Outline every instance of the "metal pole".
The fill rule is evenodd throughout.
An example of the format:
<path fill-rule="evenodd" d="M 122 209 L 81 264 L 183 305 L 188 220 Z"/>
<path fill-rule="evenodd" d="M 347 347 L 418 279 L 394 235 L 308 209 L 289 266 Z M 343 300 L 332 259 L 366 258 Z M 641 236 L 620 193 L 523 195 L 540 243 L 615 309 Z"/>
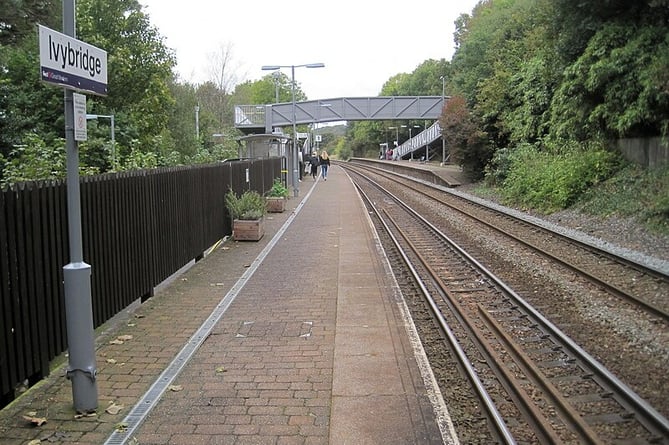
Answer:
<path fill-rule="evenodd" d="M 445 138 L 443 132 L 443 128 L 442 131 L 442 135 L 441 133 L 442 143 L 442 165 L 445 165 L 446 161 L 446 147 Z M 445 104 L 445 76 L 441 76 L 442 84 L 442 113 L 443 115 Z"/>
<path fill-rule="evenodd" d="M 280 73 L 279 71 L 275 71 L 273 76 L 275 80 L 275 103 L 279 103 L 279 83 Z"/>
<path fill-rule="evenodd" d="M 429 162 L 429 143 L 426 137 L 425 155 L 425 162 Z M 424 131 L 426 131 L 427 127 L 427 119 L 424 123 Z"/>
<path fill-rule="evenodd" d="M 197 104 L 195 107 L 195 115 L 196 135 L 196 140 L 199 141 L 199 108 L 200 108 Z"/>
<path fill-rule="evenodd" d="M 298 197 L 299 193 L 298 182 L 298 162 L 297 158 L 298 142 L 296 128 L 296 109 L 295 86 L 295 65 L 291 65 L 291 82 L 292 104 L 292 115 L 293 137 L 293 143 L 292 156 L 293 158 L 291 163 L 293 168 L 293 187 L 294 197 Z"/>
<path fill-rule="evenodd" d="M 82 413 L 94 412 L 98 405 L 98 395 L 96 379 L 97 372 L 95 358 L 91 292 L 91 266 L 83 262 L 79 176 L 78 170 L 79 164 L 77 143 L 74 138 L 74 125 L 73 92 L 65 89 L 64 98 L 66 146 L 67 150 L 67 192 L 70 263 L 63 267 L 64 281 L 66 324 L 68 342 L 69 364 L 66 375 L 72 381 L 73 403 L 76 411 Z M 75 38 L 75 13 L 74 0 L 63 0 L 62 6 L 64 34 Z"/>
<path fill-rule="evenodd" d="M 111 117 L 111 132 L 112 154 L 112 163 L 113 169 L 115 172 L 116 168 L 116 159 L 115 138 L 115 125 L 114 114 L 112 114 Z"/>

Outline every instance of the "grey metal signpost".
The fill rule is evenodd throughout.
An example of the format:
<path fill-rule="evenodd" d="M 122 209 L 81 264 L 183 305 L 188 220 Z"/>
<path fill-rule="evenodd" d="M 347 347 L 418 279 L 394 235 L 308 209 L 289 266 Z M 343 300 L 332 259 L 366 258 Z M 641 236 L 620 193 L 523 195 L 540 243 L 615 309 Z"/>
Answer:
<path fill-rule="evenodd" d="M 65 120 L 67 155 L 67 179 L 68 225 L 70 253 L 70 263 L 64 267 L 64 279 L 66 320 L 69 356 L 68 377 L 72 382 L 74 408 L 79 412 L 91 412 L 98 408 L 98 400 L 95 352 L 94 347 L 91 290 L 91 266 L 83 262 L 83 254 L 81 226 L 81 209 L 80 200 L 78 147 L 74 137 L 73 91 L 67 88 L 64 93 L 65 97 Z M 67 35 L 75 38 L 75 21 L 74 0 L 63 0 L 63 31 Z"/>
<path fill-rule="evenodd" d="M 73 402 L 76 412 L 89 413 L 98 408 L 98 395 L 96 377 L 97 371 L 94 344 L 94 331 L 91 292 L 91 266 L 84 262 L 82 237 L 78 147 L 76 137 L 85 138 L 85 96 L 78 95 L 77 118 L 83 122 L 75 122 L 74 90 L 85 91 L 106 95 L 107 89 L 107 61 L 106 52 L 75 39 L 75 9 L 74 0 L 63 0 L 62 6 L 63 18 L 63 35 L 42 26 L 39 26 L 41 78 L 45 82 L 65 87 L 64 97 L 65 130 L 67 157 L 67 193 L 70 263 L 63 267 L 64 279 L 65 305 L 69 360 L 67 376 L 72 382 Z"/>

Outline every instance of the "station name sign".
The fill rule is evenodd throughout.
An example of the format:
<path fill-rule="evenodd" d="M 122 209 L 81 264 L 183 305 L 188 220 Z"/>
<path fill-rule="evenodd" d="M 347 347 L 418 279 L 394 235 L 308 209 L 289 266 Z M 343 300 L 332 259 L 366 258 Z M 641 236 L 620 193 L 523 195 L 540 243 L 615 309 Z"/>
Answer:
<path fill-rule="evenodd" d="M 40 64 L 41 76 L 43 81 L 74 90 L 83 91 L 103 96 L 107 96 L 107 53 L 103 50 L 43 26 L 39 25 Z"/>

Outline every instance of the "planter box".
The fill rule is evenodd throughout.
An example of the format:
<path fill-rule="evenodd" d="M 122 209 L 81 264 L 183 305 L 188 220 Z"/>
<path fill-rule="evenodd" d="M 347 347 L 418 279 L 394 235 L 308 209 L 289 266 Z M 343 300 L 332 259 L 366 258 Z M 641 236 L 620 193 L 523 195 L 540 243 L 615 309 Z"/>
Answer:
<path fill-rule="evenodd" d="M 268 212 L 273 213 L 281 213 L 285 211 L 286 199 L 282 197 L 267 197 L 266 200 L 267 205 L 266 207 Z"/>
<path fill-rule="evenodd" d="M 257 220 L 241 220 L 235 219 L 233 222 L 233 238 L 238 241 L 258 241 L 264 236 L 264 221 L 262 218 Z"/>

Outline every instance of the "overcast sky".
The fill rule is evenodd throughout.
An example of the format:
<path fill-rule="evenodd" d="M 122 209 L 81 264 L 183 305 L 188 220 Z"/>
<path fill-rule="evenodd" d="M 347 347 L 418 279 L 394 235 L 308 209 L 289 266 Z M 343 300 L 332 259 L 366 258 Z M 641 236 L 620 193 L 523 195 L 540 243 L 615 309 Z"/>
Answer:
<path fill-rule="evenodd" d="M 153 25 L 158 28 L 167 45 L 175 51 L 178 62 L 177 69 L 183 81 L 200 83 L 210 78 L 211 54 L 220 52 L 222 47 L 231 47 L 231 62 L 240 81 L 257 80 L 270 72 L 260 70 L 263 65 L 297 65 L 320 62 L 325 63 L 325 68 L 309 69 L 304 67 L 295 69 L 295 79 L 309 99 L 377 96 L 387 79 L 399 73 L 410 73 L 426 59 L 451 59 L 454 49 L 453 37 L 455 20 L 463 13 L 470 13 L 479 0 L 411 0 L 405 1 L 343 0 L 331 1 L 288 0 L 282 1 L 260 0 L 139 0 Z M 283 72 L 290 78 L 291 68 L 283 68 Z"/>

